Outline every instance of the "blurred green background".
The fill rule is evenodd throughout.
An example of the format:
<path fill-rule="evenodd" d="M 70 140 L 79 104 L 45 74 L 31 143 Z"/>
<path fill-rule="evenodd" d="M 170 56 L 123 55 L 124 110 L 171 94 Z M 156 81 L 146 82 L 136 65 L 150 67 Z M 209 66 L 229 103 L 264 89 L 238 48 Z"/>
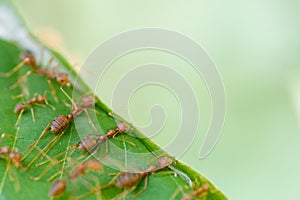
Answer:
<path fill-rule="evenodd" d="M 222 136 L 213 151 L 203 161 L 198 158 L 200 146 L 207 128 L 211 110 L 209 104 L 210 100 L 201 78 L 188 73 L 191 67 L 176 57 L 157 52 L 139 52 L 120 59 L 113 67 L 124 66 L 128 69 L 142 63 L 154 61 L 171 66 L 182 74 L 197 90 L 196 95 L 200 98 L 199 107 L 202 117 L 197 138 L 181 159 L 205 175 L 231 199 L 299 199 L 300 173 L 300 55 L 300 1 L 284 0 L 278 1 L 264 0 L 240 1 L 236 0 L 228 1 L 104 1 L 92 0 L 88 1 L 30 0 L 20 0 L 15 2 L 30 28 L 44 37 L 48 34 L 47 38 L 51 42 L 53 38 L 65 48 L 64 53 L 76 63 L 82 63 L 91 50 L 102 42 L 121 32 L 144 27 L 156 27 L 172 29 L 188 36 L 204 48 L 215 63 L 223 79 L 227 98 L 227 113 Z M 177 130 L 179 112 L 178 103 L 170 93 L 161 91 L 161 88 L 149 86 L 146 91 L 138 91 L 129 106 L 136 123 L 143 125 L 149 123 L 148 108 L 155 103 L 166 104 L 166 112 L 171 112 L 163 130 L 154 140 L 164 147 L 172 137 L 172 133 Z M 113 82 L 118 80 L 117 71 L 112 71 L 104 81 L 100 96 L 108 102 Z"/>

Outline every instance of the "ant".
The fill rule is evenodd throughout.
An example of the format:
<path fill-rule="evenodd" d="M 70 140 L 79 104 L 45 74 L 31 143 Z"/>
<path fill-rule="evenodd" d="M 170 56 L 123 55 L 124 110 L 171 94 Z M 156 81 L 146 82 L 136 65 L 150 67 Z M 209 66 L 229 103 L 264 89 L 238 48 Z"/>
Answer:
<path fill-rule="evenodd" d="M 0 142 L 0 158 L 1 158 L 7 161 L 8 165 L 8 169 L 10 173 L 9 166 L 11 162 L 17 169 L 20 169 L 22 166 L 22 162 L 21 158 L 22 158 L 21 154 L 19 152 L 15 151 L 10 148 L 6 146 L 2 146 L 1 148 L 2 140 L 5 139 L 3 138 L 8 136 L 11 137 L 16 137 L 9 134 L 4 133 L 1 135 Z M 13 174 L 10 174 L 12 182 L 13 181 L 15 181 L 15 187 L 16 191 L 18 191 L 20 190 L 20 186 L 18 180 L 15 180 L 12 175 Z"/>
<path fill-rule="evenodd" d="M 24 80 L 31 74 L 44 75 L 46 75 L 49 86 L 56 102 L 58 103 L 58 99 L 56 95 L 56 92 L 51 82 L 51 79 L 56 79 L 56 80 L 60 86 L 60 88 L 63 92 L 63 86 L 65 85 L 69 86 L 70 85 L 70 81 L 67 74 L 65 73 L 57 73 L 53 70 L 51 71 L 47 69 L 41 67 L 41 64 L 37 64 L 36 60 L 33 54 L 29 51 L 25 51 L 20 54 L 21 63 L 20 63 L 10 71 L 6 73 L 2 73 L 1 76 L 4 77 L 9 77 L 19 70 L 21 68 L 26 64 L 32 68 L 32 70 L 26 72 L 26 74 L 19 78 L 19 80 L 14 84 L 10 87 L 10 89 L 14 89 L 15 88 Z M 53 61 L 53 58 L 51 58 L 48 63 L 49 67 Z"/>
<path fill-rule="evenodd" d="M 209 191 L 209 185 L 207 184 L 203 184 L 203 185 L 196 189 L 190 193 L 189 194 L 185 194 L 181 199 L 182 200 L 194 200 L 192 199 L 197 198 L 199 197 L 204 193 L 208 191 Z"/>
<path fill-rule="evenodd" d="M 81 98 L 81 104 L 78 105 L 74 103 L 72 99 L 69 97 L 67 93 L 65 93 L 69 99 L 70 99 L 74 106 L 73 111 L 72 109 L 71 113 L 66 116 L 62 114 L 59 115 L 54 118 L 52 122 L 50 122 L 42 132 L 37 140 L 34 142 L 29 146 L 30 148 L 28 152 L 26 153 L 22 159 L 23 161 L 37 146 L 37 145 L 44 135 L 49 131 L 53 132 L 54 133 L 59 133 L 41 150 L 27 166 L 26 168 L 27 170 L 42 153 L 43 152 L 45 152 L 45 154 L 55 145 L 58 140 L 64 133 L 66 129 L 70 123 L 73 119 L 75 117 L 82 113 L 85 109 L 87 109 L 93 105 L 95 101 L 91 99 L 93 99 L 93 97 L 89 96 L 85 96 Z M 47 151 L 45 150 L 48 149 Z"/>
<path fill-rule="evenodd" d="M 19 152 L 14 151 L 8 147 L 6 146 L 2 147 L 0 147 L 0 157 L 6 159 L 6 160 L 10 160 L 14 165 L 16 168 L 20 168 L 22 164 L 21 160 L 21 156 Z M 15 137 L 9 134 L 3 133 L 1 136 L 0 141 L 0 145 L 1 145 L 3 138 L 8 136 L 11 137 Z"/>
<path fill-rule="evenodd" d="M 206 195 L 210 188 L 211 187 L 207 184 L 204 184 L 199 187 L 193 190 L 192 192 L 184 194 L 181 199 L 182 200 L 191 200 L 200 198 L 202 196 Z M 170 199 L 173 200 L 175 199 L 178 194 L 180 190 L 180 188 L 177 189 L 179 190 L 176 190 Z"/>
<path fill-rule="evenodd" d="M 96 171 L 102 173 L 104 172 L 103 167 L 100 161 L 96 160 L 93 159 L 80 164 L 71 170 L 70 174 L 66 180 L 62 179 L 58 179 L 58 180 L 54 182 L 50 189 L 49 196 L 51 197 L 55 197 L 59 196 L 65 192 L 68 180 L 74 181 L 79 179 L 80 176 L 86 175 L 87 171 Z M 100 185 L 98 178 L 93 177 L 95 176 L 90 176 L 90 178 L 94 181 L 95 181 L 97 186 Z M 86 185 L 87 188 L 90 188 L 91 186 L 88 182 L 81 180 L 82 184 Z M 73 191 L 75 191 L 75 187 L 74 189 L 75 184 L 73 184 Z"/>
<path fill-rule="evenodd" d="M 119 122 L 116 128 L 114 129 L 109 130 L 107 134 L 102 134 L 97 138 L 95 138 L 89 135 L 85 137 L 81 141 L 76 144 L 71 146 L 65 151 L 53 157 L 55 159 L 56 159 L 61 156 L 72 150 L 73 150 L 69 155 L 69 157 L 71 157 L 77 148 L 78 149 L 87 152 L 93 152 L 86 158 L 81 162 L 84 162 L 94 155 L 98 150 L 98 147 L 100 147 L 100 144 L 105 141 L 106 143 L 106 148 L 105 152 L 103 156 L 107 154 L 108 152 L 108 142 L 109 138 L 113 138 L 114 137 L 118 134 L 123 134 L 127 132 L 131 129 L 130 128 L 127 124 L 123 122 Z M 38 167 L 52 161 L 49 159 L 36 165 Z M 48 179 L 49 182 L 51 180 L 61 173 L 59 171 L 49 178 Z M 61 163 L 68 158 L 66 157 L 57 162 L 57 163 Z M 135 144 L 130 142 L 131 141 L 124 141 L 129 143 L 133 146 L 135 146 Z M 83 157 L 80 157 L 76 159 L 79 160 Z M 48 172 L 44 172 L 43 175 L 47 173 Z M 38 179 L 42 178 L 41 177 L 40 175 Z M 50 165 L 54 165 L 51 162 Z"/>
<path fill-rule="evenodd" d="M 14 113 L 19 114 L 19 115 L 16 122 L 15 126 L 18 126 L 22 115 L 23 113 L 26 109 L 26 105 L 30 106 L 31 113 L 33 122 L 35 122 L 34 111 L 32 106 L 34 105 L 39 106 L 44 106 L 44 105 L 38 103 L 43 103 L 49 106 L 50 107 L 54 110 L 55 110 L 55 107 L 49 104 L 46 95 L 47 91 L 45 91 L 44 95 L 42 95 L 35 93 L 33 98 L 27 101 L 23 102 L 21 102 L 17 103 L 14 109 Z M 22 94 L 18 96 L 23 96 L 23 94 Z"/>
<path fill-rule="evenodd" d="M 141 180 L 145 178 L 145 181 L 144 188 L 133 196 L 133 199 L 137 198 L 137 197 L 145 191 L 148 185 L 148 176 L 156 172 L 156 171 L 164 169 L 168 167 L 173 164 L 173 160 L 171 158 L 167 157 L 161 157 L 157 159 L 157 163 L 156 165 L 152 165 L 147 169 L 145 171 L 139 172 L 126 172 L 122 171 L 118 173 L 115 178 L 105 185 L 94 189 L 92 191 L 82 195 L 78 198 L 82 198 L 90 194 L 111 186 L 112 185 L 114 185 L 119 188 L 131 188 L 127 191 L 124 191 L 122 196 L 124 196 L 135 190 L 141 181 Z"/>

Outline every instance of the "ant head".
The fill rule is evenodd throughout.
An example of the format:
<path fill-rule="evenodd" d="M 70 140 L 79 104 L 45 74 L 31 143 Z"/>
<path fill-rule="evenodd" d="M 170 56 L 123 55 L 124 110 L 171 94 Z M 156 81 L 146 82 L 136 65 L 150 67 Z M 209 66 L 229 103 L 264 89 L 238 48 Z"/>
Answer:
<path fill-rule="evenodd" d="M 25 63 L 30 66 L 35 67 L 36 67 L 36 61 L 34 55 L 29 51 L 24 51 L 24 52 L 20 54 L 20 59 L 23 61 L 27 60 L 26 61 Z"/>
<path fill-rule="evenodd" d="M 101 135 L 99 138 L 100 141 L 106 140 L 107 139 L 105 135 Z"/>
<path fill-rule="evenodd" d="M 56 78 L 57 82 L 62 86 L 70 84 L 69 83 L 68 75 L 65 73 L 60 73 L 56 75 Z"/>
<path fill-rule="evenodd" d="M 158 165 L 160 169 L 166 168 L 166 167 L 170 166 L 173 162 L 173 160 L 171 158 L 167 157 L 160 157 L 158 160 Z"/>
<path fill-rule="evenodd" d="M 205 191 L 208 191 L 210 187 L 209 186 L 208 184 L 205 184 L 200 187 Z"/>
<path fill-rule="evenodd" d="M 20 153 L 16 152 L 11 152 L 9 155 L 10 158 L 14 164 L 17 168 L 21 167 L 21 163 L 22 157 Z"/>
<path fill-rule="evenodd" d="M 93 96 L 86 95 L 82 97 L 81 100 L 81 101 L 84 106 L 85 107 L 89 107 L 95 104 L 96 100 L 95 102 L 95 98 L 91 97 Z"/>
<path fill-rule="evenodd" d="M 121 122 L 117 124 L 117 127 L 118 131 L 120 134 L 128 132 L 130 128 L 126 123 L 122 122 Z"/>
<path fill-rule="evenodd" d="M 68 114 L 67 117 L 68 120 L 72 120 L 74 116 L 72 113 L 70 114 Z"/>
<path fill-rule="evenodd" d="M 37 95 L 37 100 L 40 102 L 42 102 L 48 99 L 46 97 L 45 95 Z"/>

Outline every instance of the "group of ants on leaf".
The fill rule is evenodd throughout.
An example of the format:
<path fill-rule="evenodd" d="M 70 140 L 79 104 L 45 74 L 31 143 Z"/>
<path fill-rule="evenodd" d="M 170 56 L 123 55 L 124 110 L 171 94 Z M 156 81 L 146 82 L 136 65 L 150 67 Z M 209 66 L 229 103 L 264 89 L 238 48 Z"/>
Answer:
<path fill-rule="evenodd" d="M 9 72 L 1 73 L 0 77 L 7 78 L 11 76 L 23 66 L 31 67 L 31 69 L 18 79 L 18 81 L 9 88 L 13 89 L 21 85 L 24 80 L 31 74 L 46 76 L 50 89 L 55 101 L 59 101 L 57 97 L 56 92 L 50 80 L 54 80 L 60 85 L 60 89 L 72 104 L 70 113 L 66 116 L 62 114 L 55 117 L 46 127 L 35 141 L 28 146 L 28 151 L 23 156 L 17 151 L 7 146 L 2 146 L 2 140 L 6 137 L 17 137 L 3 132 L 0 139 L 0 158 L 6 160 L 9 166 L 10 162 L 17 169 L 23 168 L 23 164 L 35 148 L 40 152 L 26 165 L 25 170 L 29 169 L 40 156 L 42 158 L 47 157 L 47 161 L 34 165 L 38 167 L 47 163 L 51 163 L 41 173 L 38 177 L 31 177 L 32 180 L 39 180 L 50 170 L 53 165 L 62 163 L 72 155 L 76 149 L 83 151 L 87 153 L 91 152 L 90 155 L 84 158 L 80 157 L 76 165 L 72 167 L 67 178 L 61 178 L 56 180 L 52 185 L 49 192 L 49 197 L 57 197 L 61 195 L 66 191 L 68 181 L 76 180 L 80 176 L 86 175 L 90 171 L 104 173 L 103 165 L 99 159 L 92 158 L 94 154 L 98 149 L 99 145 L 105 142 L 106 146 L 105 155 L 108 151 L 108 140 L 115 137 L 118 134 L 124 134 L 131 130 L 130 126 L 123 122 L 118 122 L 116 128 L 110 130 L 105 134 L 101 134 L 96 137 L 90 135 L 86 136 L 76 144 L 68 147 L 66 151 L 58 154 L 54 158 L 50 158 L 46 155 L 54 146 L 60 138 L 72 120 L 83 112 L 85 112 L 92 127 L 97 130 L 87 110 L 91 108 L 96 102 L 95 98 L 89 95 L 85 95 L 80 98 L 80 102 L 76 103 L 67 93 L 62 87 L 71 85 L 67 73 L 61 73 L 42 67 L 42 64 L 37 64 L 35 56 L 30 51 L 25 51 L 20 54 L 21 62 L 17 65 Z M 143 188 L 132 196 L 133 200 L 147 189 L 148 180 L 148 176 L 159 170 L 164 169 L 172 165 L 174 161 L 169 157 L 165 156 L 161 156 L 156 159 L 157 163 L 140 172 L 129 172 L 121 171 L 110 181 L 104 185 L 97 185 L 89 192 L 76 197 L 76 199 L 83 198 L 95 193 L 100 200 L 102 190 L 113 185 L 120 188 L 125 188 L 122 197 L 132 192 L 141 181 L 145 178 L 145 183 Z M 19 126 L 22 115 L 25 110 L 30 109 L 33 121 L 35 121 L 33 106 L 48 106 L 55 110 L 55 107 L 49 103 L 45 93 L 43 94 L 34 94 L 33 98 L 26 101 L 22 101 L 16 104 L 14 111 L 18 116 L 15 126 Z M 203 184 L 189 193 L 184 194 L 181 198 L 183 200 L 190 200 L 206 196 L 209 189 L 209 184 Z M 41 149 L 38 146 L 38 144 L 45 134 L 50 131 L 56 133 L 55 137 Z M 51 176 L 47 181 L 51 181 L 65 170 L 64 166 L 60 171 Z M 59 160 L 59 157 L 67 153 L 70 155 Z M 173 200 L 178 196 L 178 190 L 172 196 Z M 53 62 L 53 57 L 49 61 L 48 66 Z"/>

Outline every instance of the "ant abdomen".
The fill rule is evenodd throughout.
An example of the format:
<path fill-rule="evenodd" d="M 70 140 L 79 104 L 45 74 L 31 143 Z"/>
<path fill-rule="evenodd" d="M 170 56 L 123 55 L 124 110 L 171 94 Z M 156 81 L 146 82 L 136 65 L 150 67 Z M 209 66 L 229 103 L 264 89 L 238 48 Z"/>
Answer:
<path fill-rule="evenodd" d="M 24 110 L 25 108 L 25 107 L 24 103 L 20 102 L 18 103 L 17 103 L 14 109 L 14 113 L 18 113 L 17 114 Z"/>
<path fill-rule="evenodd" d="M 60 132 L 61 132 L 66 129 L 66 128 L 69 124 L 71 119 L 72 119 L 72 115 L 70 116 L 71 115 L 66 116 L 61 114 L 62 115 L 59 115 L 52 121 L 51 125 L 50 130 L 55 133 Z"/>
<path fill-rule="evenodd" d="M 36 67 L 36 61 L 34 56 L 31 52 L 27 51 L 24 51 L 24 52 L 20 54 L 20 58 L 23 62 L 24 61 L 26 60 L 25 64 L 30 65 L 28 66 Z"/>
<path fill-rule="evenodd" d="M 91 136 L 86 136 L 88 137 L 85 137 L 82 141 L 78 143 L 78 149 L 88 151 L 92 150 L 97 144 L 98 143 L 97 139 L 96 139 Z"/>
<path fill-rule="evenodd" d="M 115 184 L 118 187 L 122 188 L 126 187 L 130 187 L 134 186 L 138 183 L 140 182 L 143 177 L 142 174 L 138 173 L 123 172 L 117 180 Z"/>
<path fill-rule="evenodd" d="M 58 196 L 65 192 L 67 183 L 66 182 L 66 181 L 62 179 L 58 179 L 60 180 L 55 181 L 52 186 L 49 193 L 49 196 L 54 197 Z"/>

